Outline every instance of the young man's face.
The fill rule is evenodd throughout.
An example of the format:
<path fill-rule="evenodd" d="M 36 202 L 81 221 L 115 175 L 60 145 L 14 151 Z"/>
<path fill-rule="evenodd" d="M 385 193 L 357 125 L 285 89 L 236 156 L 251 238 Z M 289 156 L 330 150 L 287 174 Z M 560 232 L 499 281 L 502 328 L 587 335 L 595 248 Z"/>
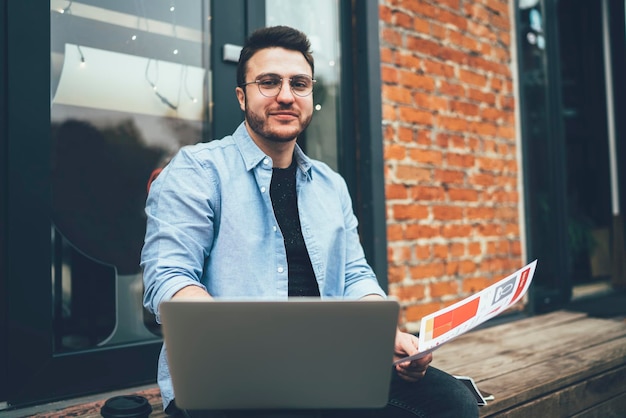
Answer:
<path fill-rule="evenodd" d="M 237 87 L 236 92 L 241 108 L 245 113 L 245 119 L 253 139 L 274 142 L 288 142 L 297 138 L 305 129 L 311 121 L 313 109 L 313 94 L 302 97 L 294 94 L 290 87 L 288 78 L 298 75 L 305 75 L 312 76 L 311 67 L 300 52 L 288 50 L 281 48 L 268 48 L 256 52 L 247 63 L 246 83 L 254 81 L 267 74 L 274 74 L 283 78 L 281 90 L 276 97 L 267 97 L 261 94 L 258 85 L 254 83 L 241 87 Z"/>

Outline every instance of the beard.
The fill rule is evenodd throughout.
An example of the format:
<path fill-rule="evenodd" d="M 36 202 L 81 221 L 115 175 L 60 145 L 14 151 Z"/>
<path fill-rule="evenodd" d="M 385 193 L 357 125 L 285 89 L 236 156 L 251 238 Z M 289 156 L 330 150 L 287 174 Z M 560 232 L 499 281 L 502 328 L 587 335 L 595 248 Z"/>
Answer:
<path fill-rule="evenodd" d="M 308 115 L 300 124 L 299 128 L 295 128 L 290 131 L 283 133 L 269 125 L 268 120 L 264 115 L 260 115 L 250 110 L 246 99 L 245 106 L 245 115 L 246 121 L 251 130 L 266 140 L 273 142 L 284 143 L 289 142 L 297 138 L 309 125 L 312 119 L 312 114 Z M 283 107 L 282 110 L 288 110 L 288 107 Z"/>

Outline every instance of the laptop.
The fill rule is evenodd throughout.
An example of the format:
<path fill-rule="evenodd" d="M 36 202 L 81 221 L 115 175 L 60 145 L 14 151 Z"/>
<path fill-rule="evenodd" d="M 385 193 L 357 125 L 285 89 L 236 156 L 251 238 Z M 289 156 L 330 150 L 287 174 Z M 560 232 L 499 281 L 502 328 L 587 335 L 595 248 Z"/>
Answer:
<path fill-rule="evenodd" d="M 163 334 L 177 406 L 183 409 L 197 410 L 304 409 L 379 408 L 387 403 L 392 369 L 394 341 L 400 307 L 396 301 L 356 301 L 298 298 L 285 301 L 230 301 L 176 300 L 163 302 L 160 308 Z"/>

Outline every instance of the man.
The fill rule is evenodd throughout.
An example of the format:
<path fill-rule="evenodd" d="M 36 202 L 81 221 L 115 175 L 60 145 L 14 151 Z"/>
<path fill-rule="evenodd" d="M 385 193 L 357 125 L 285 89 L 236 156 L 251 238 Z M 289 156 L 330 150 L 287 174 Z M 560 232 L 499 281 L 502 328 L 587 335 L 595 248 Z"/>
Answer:
<path fill-rule="evenodd" d="M 342 297 L 348 299 L 381 299 L 385 296 L 364 256 L 357 232 L 357 223 L 344 179 L 323 163 L 309 159 L 295 142 L 311 121 L 313 110 L 314 63 L 307 37 L 295 29 L 279 26 L 257 30 L 247 41 L 241 53 L 238 65 L 236 95 L 246 119 L 233 134 L 217 141 L 182 148 L 152 185 L 146 207 L 148 219 L 145 243 L 142 253 L 145 286 L 144 305 L 159 318 L 159 303 L 170 298 L 255 297 L 285 298 L 299 296 Z M 421 359 L 396 365 L 387 409 L 367 412 L 381 417 L 422 416 L 477 416 L 477 406 L 469 391 L 452 377 L 430 366 L 432 354 Z M 164 347 L 161 354 L 158 379 L 166 412 L 176 411 Z M 417 352 L 417 337 L 397 330 L 395 352 L 398 359 Z M 337 416 L 347 416 L 349 411 L 340 411 Z"/>

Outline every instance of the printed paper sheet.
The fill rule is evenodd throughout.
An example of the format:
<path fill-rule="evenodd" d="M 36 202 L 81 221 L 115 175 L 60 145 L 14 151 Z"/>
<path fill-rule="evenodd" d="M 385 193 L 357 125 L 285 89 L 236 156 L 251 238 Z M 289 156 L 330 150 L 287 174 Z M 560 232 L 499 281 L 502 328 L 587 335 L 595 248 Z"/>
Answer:
<path fill-rule="evenodd" d="M 443 344 L 459 336 L 501 313 L 519 301 L 526 293 L 532 281 L 537 263 L 536 259 L 517 271 L 475 294 L 465 299 L 422 318 L 419 336 L 419 353 L 396 361 L 395 364 L 420 358 L 433 351 Z"/>

